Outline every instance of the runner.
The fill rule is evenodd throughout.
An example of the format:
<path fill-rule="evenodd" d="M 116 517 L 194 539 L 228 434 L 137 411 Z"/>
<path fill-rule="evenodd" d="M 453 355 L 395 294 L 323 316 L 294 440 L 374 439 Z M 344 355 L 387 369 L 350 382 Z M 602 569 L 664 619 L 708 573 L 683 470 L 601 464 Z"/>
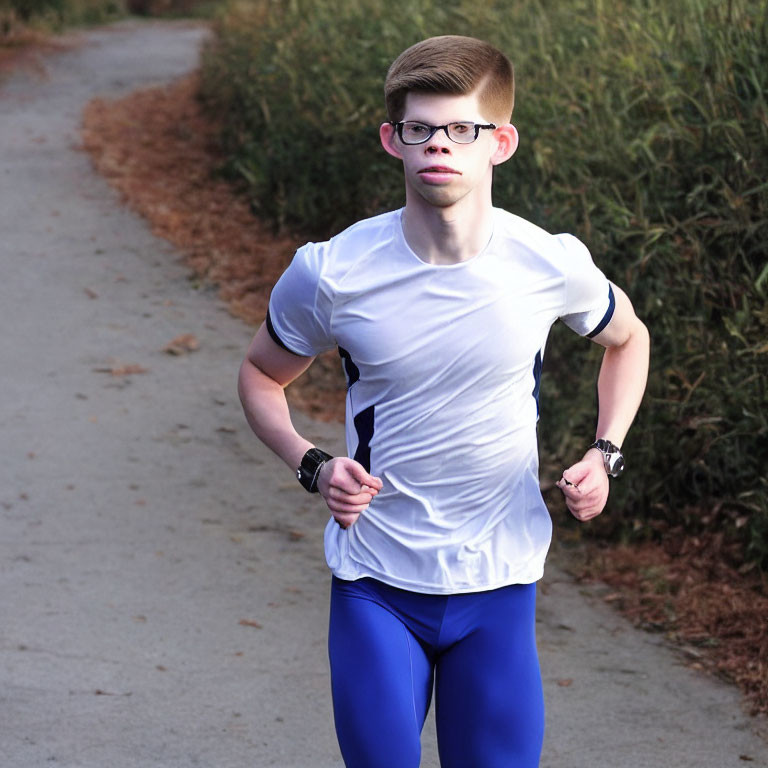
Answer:
<path fill-rule="evenodd" d="M 609 478 L 624 470 L 620 447 L 642 399 L 648 369 L 649 337 L 626 295 L 594 265 L 587 247 L 570 234 L 553 235 L 491 204 L 492 169 L 514 155 L 519 137 L 513 124 L 514 78 L 511 62 L 494 47 L 473 38 L 445 36 L 424 40 L 401 53 L 388 72 L 384 90 L 389 120 L 379 127 L 382 147 L 404 165 L 405 207 L 359 222 L 326 242 L 304 245 L 274 288 L 266 320 L 254 338 L 240 372 L 239 389 L 247 419 L 258 437 L 285 461 L 308 491 L 320 493 L 332 514 L 325 532 L 326 558 L 332 574 L 329 650 L 336 731 L 347 768 L 417 768 L 420 760 L 420 734 L 434 691 L 439 752 L 443 768 L 531 768 L 538 766 L 543 737 L 544 705 L 535 639 L 535 583 L 541 576 L 551 537 L 551 521 L 539 490 L 537 436 L 539 378 L 547 333 L 556 320 L 606 348 L 598 380 L 599 411 L 595 438 L 584 435 L 585 456 L 564 471 L 558 484 L 572 513 L 583 522 L 601 513 L 608 497 Z M 316 355 L 337 346 L 347 375 L 347 457 L 332 457 L 294 431 L 283 389 L 307 369 Z"/>

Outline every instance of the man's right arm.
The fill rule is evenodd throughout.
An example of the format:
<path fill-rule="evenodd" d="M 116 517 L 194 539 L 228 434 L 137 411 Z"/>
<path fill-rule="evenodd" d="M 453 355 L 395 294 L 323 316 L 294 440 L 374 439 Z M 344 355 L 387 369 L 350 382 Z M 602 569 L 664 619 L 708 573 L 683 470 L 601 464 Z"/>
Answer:
<path fill-rule="evenodd" d="M 285 395 L 285 387 L 304 372 L 315 359 L 294 354 L 275 344 L 264 323 L 255 335 L 240 369 L 238 381 L 238 390 L 247 421 L 258 438 L 281 458 L 295 472 L 306 452 L 314 445 L 297 433 L 291 419 Z M 372 476 L 358 463 L 346 457 L 332 459 L 323 466 L 318 481 L 318 488 L 338 523 L 345 528 L 352 524 L 365 509 L 381 487 L 381 480 Z"/>
<path fill-rule="evenodd" d="M 298 467 L 304 454 L 314 446 L 298 434 L 292 424 L 285 395 L 285 387 L 304 372 L 311 364 L 314 358 L 295 355 L 273 342 L 264 323 L 259 329 L 249 347 L 239 373 L 238 390 L 247 420 L 257 437 L 293 469 Z"/>

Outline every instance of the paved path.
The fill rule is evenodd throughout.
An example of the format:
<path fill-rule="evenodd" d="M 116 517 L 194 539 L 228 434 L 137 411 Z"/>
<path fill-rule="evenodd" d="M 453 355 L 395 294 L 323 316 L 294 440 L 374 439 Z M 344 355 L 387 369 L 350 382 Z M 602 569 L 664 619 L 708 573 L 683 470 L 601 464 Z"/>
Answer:
<path fill-rule="evenodd" d="M 193 68 L 204 29 L 192 23 L 126 23 L 81 34 L 78 47 L 45 57 L 45 71 L 21 71 L 0 85 L 0 517 L 0 766 L 7 768 L 54 766 L 86 768 L 340 768 L 329 706 L 325 638 L 328 579 L 321 551 L 322 510 L 248 433 L 235 394 L 236 370 L 252 330 L 231 317 L 212 291 L 195 287 L 171 246 L 151 236 L 144 222 L 123 208 L 77 147 L 81 110 L 94 96 L 115 96 L 173 78 Z M 736 690 L 690 671 L 655 637 L 634 631 L 594 595 L 584 594 L 551 568 L 540 599 L 539 635 L 549 719 L 544 768 L 719 768 L 768 764 L 760 723 L 742 715 Z M 332 450 L 340 449 L 340 429 L 298 418 L 302 430 Z M 171 338 L 193 332 L 202 343 L 198 352 L 175 358 L 161 351 Z M 424 766 L 437 767 L 431 724 L 425 733 Z M 147 371 L 116 377 L 104 371 L 134 364 Z"/>

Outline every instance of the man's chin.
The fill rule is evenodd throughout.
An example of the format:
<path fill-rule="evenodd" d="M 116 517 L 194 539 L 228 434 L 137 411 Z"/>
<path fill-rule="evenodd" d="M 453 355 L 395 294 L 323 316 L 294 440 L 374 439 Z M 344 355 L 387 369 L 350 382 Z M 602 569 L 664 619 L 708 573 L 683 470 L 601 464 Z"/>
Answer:
<path fill-rule="evenodd" d="M 452 189 L 447 186 L 438 186 L 424 186 L 420 191 L 420 196 L 431 206 L 442 208 L 450 207 L 459 201 L 464 195 L 455 189 Z"/>

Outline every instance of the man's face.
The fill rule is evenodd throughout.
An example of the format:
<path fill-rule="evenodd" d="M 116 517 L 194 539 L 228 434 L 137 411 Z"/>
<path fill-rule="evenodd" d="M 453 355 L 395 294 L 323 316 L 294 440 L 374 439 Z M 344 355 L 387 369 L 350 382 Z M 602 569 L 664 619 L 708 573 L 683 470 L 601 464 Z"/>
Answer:
<path fill-rule="evenodd" d="M 409 145 L 403 143 L 390 127 L 382 126 L 382 141 L 386 150 L 403 160 L 408 199 L 415 194 L 431 205 L 437 207 L 448 207 L 468 197 L 490 194 L 493 165 L 499 163 L 499 143 L 494 136 L 498 131 L 481 130 L 476 141 L 467 145 L 453 142 L 442 129 L 438 131 L 427 141 L 421 144 Z M 485 124 L 492 122 L 481 111 L 476 93 L 461 96 L 447 95 L 408 93 L 402 121 L 416 121 L 433 126 L 443 125 L 454 122 L 470 122 Z"/>

